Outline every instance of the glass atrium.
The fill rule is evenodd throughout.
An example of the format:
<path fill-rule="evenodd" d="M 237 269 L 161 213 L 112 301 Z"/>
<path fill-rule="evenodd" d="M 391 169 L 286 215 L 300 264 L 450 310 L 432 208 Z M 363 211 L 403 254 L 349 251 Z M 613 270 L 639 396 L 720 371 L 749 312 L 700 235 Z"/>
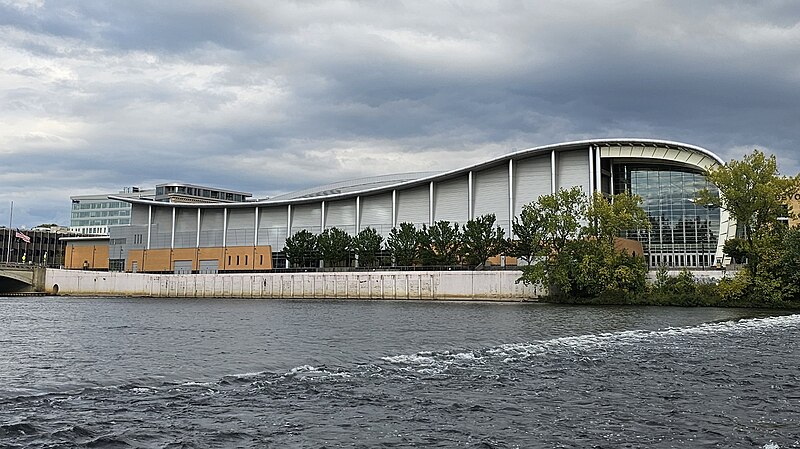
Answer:
<path fill-rule="evenodd" d="M 680 166 L 661 164 L 631 163 L 622 162 L 613 164 L 614 193 L 628 191 L 643 198 L 642 206 L 648 215 L 651 223 L 651 229 L 625 232 L 622 236 L 641 241 L 649 266 L 688 267 L 708 267 L 716 264 L 715 255 L 720 224 L 720 208 L 695 203 L 695 197 L 698 191 L 707 188 L 713 192 L 717 192 L 716 187 L 707 181 L 705 177 L 699 170 Z"/>

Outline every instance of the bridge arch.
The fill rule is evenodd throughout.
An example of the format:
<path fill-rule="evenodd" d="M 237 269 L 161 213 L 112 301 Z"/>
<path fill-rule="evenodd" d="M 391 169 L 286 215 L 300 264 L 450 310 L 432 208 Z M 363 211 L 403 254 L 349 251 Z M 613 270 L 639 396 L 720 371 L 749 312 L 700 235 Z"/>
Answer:
<path fill-rule="evenodd" d="M 5 293 L 11 293 L 30 292 L 34 291 L 35 268 L 22 266 L 4 266 L 0 268 L 0 294 Z"/>

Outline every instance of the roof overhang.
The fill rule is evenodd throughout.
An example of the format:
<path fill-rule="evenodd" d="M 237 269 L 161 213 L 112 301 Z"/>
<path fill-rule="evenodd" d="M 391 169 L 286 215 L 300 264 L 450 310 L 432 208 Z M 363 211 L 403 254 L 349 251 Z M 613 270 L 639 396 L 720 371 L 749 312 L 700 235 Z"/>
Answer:
<path fill-rule="evenodd" d="M 100 241 L 105 240 L 109 240 L 111 236 L 105 235 L 100 235 L 96 236 L 84 236 L 64 237 L 60 237 L 59 240 L 68 242 L 73 241 L 91 241 L 95 240 Z"/>

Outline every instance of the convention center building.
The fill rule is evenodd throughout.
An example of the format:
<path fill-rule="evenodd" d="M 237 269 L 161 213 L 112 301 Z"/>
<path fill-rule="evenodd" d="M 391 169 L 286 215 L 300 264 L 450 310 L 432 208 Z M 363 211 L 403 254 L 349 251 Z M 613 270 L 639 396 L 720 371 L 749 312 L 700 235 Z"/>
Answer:
<path fill-rule="evenodd" d="M 611 194 L 628 191 L 641 197 L 652 226 L 647 230 L 632 230 L 623 237 L 640 241 L 649 266 L 702 268 L 724 264 L 722 246 L 727 237 L 735 235 L 735 226 L 724 209 L 695 203 L 696 192 L 704 188 L 716 189 L 704 178 L 703 171 L 724 162 L 707 149 L 682 143 L 648 139 L 595 139 L 555 144 L 517 151 L 452 171 L 378 176 L 336 183 L 261 200 L 247 200 L 236 202 L 166 202 L 151 198 L 135 198 L 111 195 L 108 199 L 131 203 L 130 225 L 109 227 L 108 256 L 129 272 L 226 272 L 267 270 L 286 266 L 282 251 L 287 237 L 302 229 L 317 233 L 335 226 L 353 235 L 370 226 L 386 237 L 391 229 L 404 221 L 420 226 L 443 220 L 462 224 L 474 217 L 494 213 L 499 224 L 510 237 L 512 220 L 525 205 L 559 189 L 578 186 L 590 196 L 596 191 Z"/>

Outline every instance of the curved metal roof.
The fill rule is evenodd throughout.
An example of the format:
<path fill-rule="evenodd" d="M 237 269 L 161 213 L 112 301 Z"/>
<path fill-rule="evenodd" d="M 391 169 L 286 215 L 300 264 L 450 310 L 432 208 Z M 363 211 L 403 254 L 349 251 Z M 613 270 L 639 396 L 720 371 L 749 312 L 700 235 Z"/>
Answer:
<path fill-rule="evenodd" d="M 418 172 L 394 174 L 376 176 L 346 180 L 275 196 L 268 199 L 269 202 L 321 197 L 344 193 L 359 192 L 366 189 L 376 188 L 385 186 L 432 176 L 441 172 L 429 171 L 431 172 Z"/>
<path fill-rule="evenodd" d="M 152 200 L 111 196 L 109 198 L 136 204 L 155 205 L 175 207 L 210 208 L 232 208 L 297 204 L 348 198 L 361 195 L 388 192 L 395 189 L 410 187 L 448 178 L 475 170 L 495 165 L 522 156 L 526 157 L 555 150 L 560 151 L 585 148 L 590 145 L 656 146 L 667 148 L 685 149 L 697 152 L 712 158 L 720 164 L 724 164 L 723 160 L 711 151 L 698 146 L 668 140 L 637 138 L 602 138 L 575 141 L 539 146 L 513 152 L 476 164 L 449 171 L 439 172 L 421 173 L 421 177 L 390 182 L 372 184 L 368 182 L 360 183 L 356 180 L 346 181 L 332 184 L 352 185 L 355 189 L 330 193 L 314 188 L 263 200 L 234 203 L 168 203 Z M 301 194 L 306 191 L 320 193 L 312 196 Z M 386 175 L 387 179 L 404 175 Z"/>

